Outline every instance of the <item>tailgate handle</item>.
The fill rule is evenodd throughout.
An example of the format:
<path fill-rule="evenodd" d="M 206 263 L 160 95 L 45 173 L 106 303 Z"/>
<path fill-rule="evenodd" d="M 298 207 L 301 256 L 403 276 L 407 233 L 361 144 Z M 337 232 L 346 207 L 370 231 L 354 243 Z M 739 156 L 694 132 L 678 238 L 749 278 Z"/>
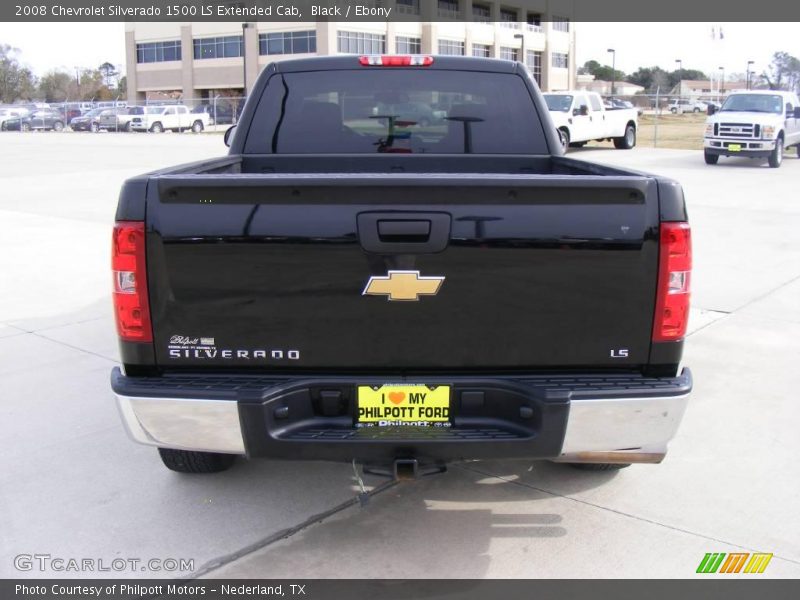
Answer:
<path fill-rule="evenodd" d="M 379 237 L 382 242 L 404 242 L 408 243 L 425 242 L 430 238 L 431 224 L 430 220 L 379 220 L 377 224 Z"/>
<path fill-rule="evenodd" d="M 366 212 L 357 214 L 357 226 L 359 243 L 365 251 L 377 254 L 422 254 L 442 252 L 449 243 L 452 217 L 449 213 L 406 211 L 385 211 L 383 212 Z"/>

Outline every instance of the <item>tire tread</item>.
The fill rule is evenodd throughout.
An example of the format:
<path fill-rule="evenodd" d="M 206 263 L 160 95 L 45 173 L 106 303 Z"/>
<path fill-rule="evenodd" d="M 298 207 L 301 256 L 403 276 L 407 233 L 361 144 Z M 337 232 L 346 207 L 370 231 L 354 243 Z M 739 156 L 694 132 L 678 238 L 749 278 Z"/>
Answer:
<path fill-rule="evenodd" d="M 236 459 L 236 455 L 182 450 L 163 448 L 158 448 L 159 454 L 164 465 L 170 470 L 183 473 L 215 473 L 227 470 L 232 466 Z"/>

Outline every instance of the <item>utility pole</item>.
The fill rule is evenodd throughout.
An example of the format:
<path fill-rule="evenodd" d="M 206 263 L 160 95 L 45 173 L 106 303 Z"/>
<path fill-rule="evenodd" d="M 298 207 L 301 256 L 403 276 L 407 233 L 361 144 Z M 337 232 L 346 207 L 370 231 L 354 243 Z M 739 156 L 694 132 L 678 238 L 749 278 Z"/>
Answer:
<path fill-rule="evenodd" d="M 521 39 L 521 50 L 520 48 L 521 56 L 520 61 L 527 67 L 526 59 L 525 40 L 525 33 L 519 33 L 514 35 L 514 39 Z"/>
<path fill-rule="evenodd" d="M 247 62 L 246 53 L 247 55 L 246 46 L 246 30 L 250 27 L 250 23 L 242 23 L 242 44 L 243 52 L 242 50 L 243 66 L 243 88 L 244 96 L 247 96 L 248 92 L 247 85 Z"/>
<path fill-rule="evenodd" d="M 747 61 L 746 80 L 746 86 L 747 90 L 751 90 L 750 67 L 753 63 L 754 65 L 754 61 L 750 60 Z"/>
<path fill-rule="evenodd" d="M 612 54 L 612 78 L 611 93 L 612 101 L 615 96 L 615 79 L 616 75 L 615 64 L 616 53 L 615 49 L 611 48 L 606 51 Z"/>
<path fill-rule="evenodd" d="M 679 68 L 679 78 L 678 95 L 678 99 L 680 99 L 682 92 L 682 59 L 676 59 L 675 61 Z"/>

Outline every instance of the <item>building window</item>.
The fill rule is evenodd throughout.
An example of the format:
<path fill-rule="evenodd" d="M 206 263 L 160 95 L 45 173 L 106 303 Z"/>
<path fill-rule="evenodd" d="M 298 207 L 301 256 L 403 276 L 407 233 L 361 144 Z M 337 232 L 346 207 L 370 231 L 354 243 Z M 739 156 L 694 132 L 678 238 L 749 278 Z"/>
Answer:
<path fill-rule="evenodd" d="M 472 13 L 473 21 L 478 22 L 484 22 L 486 23 L 491 22 L 491 11 L 489 7 L 490 6 L 478 4 L 473 4 Z"/>
<path fill-rule="evenodd" d="M 338 52 L 342 53 L 361 54 L 380 54 L 386 52 L 385 35 L 359 32 L 338 31 Z"/>
<path fill-rule="evenodd" d="M 412 37 L 396 36 L 396 53 L 401 54 L 421 54 L 421 39 L 416 37 Z"/>
<path fill-rule="evenodd" d="M 195 60 L 222 58 L 231 58 L 243 56 L 243 36 L 225 36 L 221 37 L 201 38 L 193 40 L 194 56 Z"/>
<path fill-rule="evenodd" d="M 459 4 L 458 0 L 438 0 L 438 16 L 443 18 L 452 19 L 459 19 L 460 16 L 459 11 Z"/>
<path fill-rule="evenodd" d="M 169 41 L 148 43 L 136 43 L 137 63 L 151 63 L 156 62 L 179 61 L 182 59 L 181 50 L 181 44 L 180 40 L 173 40 Z"/>
<path fill-rule="evenodd" d="M 533 32 L 540 33 L 544 30 L 541 25 L 541 13 L 528 13 L 527 17 L 526 30 Z"/>
<path fill-rule="evenodd" d="M 568 54 L 555 52 L 552 55 L 552 66 L 555 68 L 568 68 Z"/>
<path fill-rule="evenodd" d="M 463 41 L 443 40 L 439 40 L 438 47 L 438 53 L 441 55 L 454 55 L 463 56 L 465 53 L 465 45 Z"/>
<path fill-rule="evenodd" d="M 500 47 L 500 58 L 505 60 L 518 61 L 518 54 L 519 50 L 517 48 L 509 47 Z"/>
<path fill-rule="evenodd" d="M 397 12 L 400 14 L 420 15 L 419 0 L 397 0 L 396 3 Z"/>
<path fill-rule="evenodd" d="M 313 29 L 307 31 L 282 32 L 263 34 L 259 34 L 259 55 L 265 55 L 298 54 L 316 53 L 316 33 Z"/>
<path fill-rule="evenodd" d="M 565 32 L 569 32 L 569 25 L 570 21 L 569 18 L 564 17 L 560 17 L 554 16 L 552 23 L 553 30 Z"/>
<path fill-rule="evenodd" d="M 472 57 L 482 57 L 487 58 L 491 57 L 492 53 L 492 46 L 488 45 L 478 44 L 472 44 Z"/>
<path fill-rule="evenodd" d="M 525 63 L 531 74 L 539 86 L 541 86 L 542 68 L 542 52 L 528 50 L 526 53 L 526 59 Z"/>
<path fill-rule="evenodd" d="M 500 21 L 517 21 L 517 15 L 516 11 L 509 9 L 500 9 Z"/>

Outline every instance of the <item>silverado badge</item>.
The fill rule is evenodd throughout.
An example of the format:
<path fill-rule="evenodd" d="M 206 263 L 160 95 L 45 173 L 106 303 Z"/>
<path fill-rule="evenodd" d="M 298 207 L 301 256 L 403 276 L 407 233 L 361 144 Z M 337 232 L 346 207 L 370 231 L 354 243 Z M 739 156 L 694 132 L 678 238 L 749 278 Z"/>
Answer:
<path fill-rule="evenodd" d="M 390 270 L 386 276 L 371 276 L 361 295 L 385 295 L 389 301 L 418 301 L 420 295 L 436 295 L 446 277 L 442 276 L 420 276 L 420 271 L 412 271 Z"/>

